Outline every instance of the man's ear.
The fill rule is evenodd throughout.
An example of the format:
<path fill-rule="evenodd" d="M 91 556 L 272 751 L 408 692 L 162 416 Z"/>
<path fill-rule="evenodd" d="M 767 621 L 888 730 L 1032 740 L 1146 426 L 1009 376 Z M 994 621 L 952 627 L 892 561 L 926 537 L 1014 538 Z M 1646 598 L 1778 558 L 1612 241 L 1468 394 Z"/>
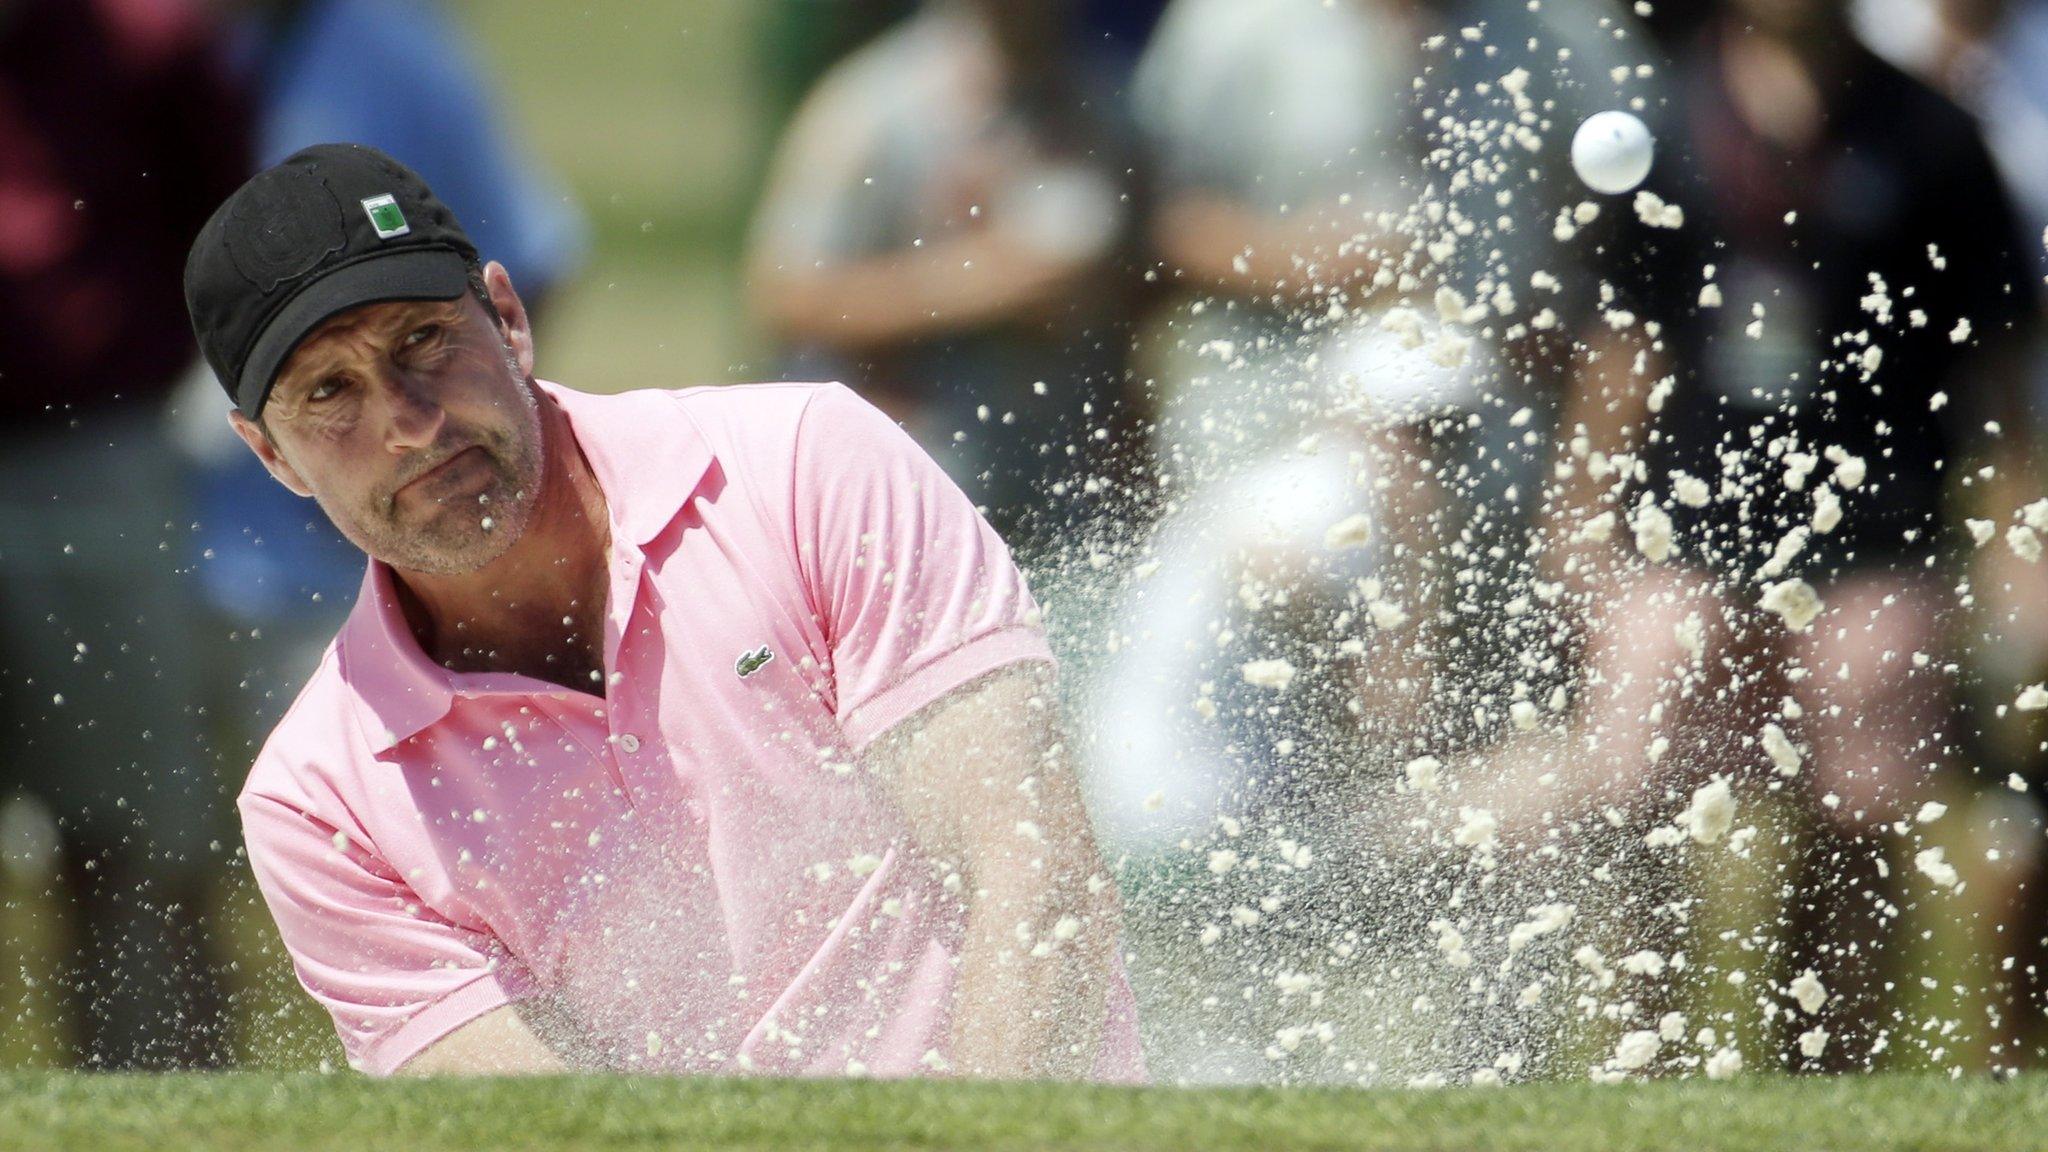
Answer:
<path fill-rule="evenodd" d="M 283 457 L 262 427 L 238 410 L 232 408 L 228 414 L 232 428 L 280 484 L 300 497 L 312 497 L 312 491 L 302 478 Z"/>
<path fill-rule="evenodd" d="M 509 273 L 500 262 L 492 261 L 484 266 L 483 275 L 486 289 L 500 317 L 502 335 L 513 354 L 521 375 L 529 378 L 533 375 L 535 356 L 529 313 L 513 286 Z"/>

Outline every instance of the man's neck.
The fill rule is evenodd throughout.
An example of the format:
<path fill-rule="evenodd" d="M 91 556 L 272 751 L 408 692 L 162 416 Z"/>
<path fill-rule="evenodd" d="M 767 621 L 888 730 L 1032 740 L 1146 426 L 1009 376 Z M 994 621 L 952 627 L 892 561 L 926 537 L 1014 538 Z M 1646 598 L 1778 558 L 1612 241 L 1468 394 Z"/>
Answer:
<path fill-rule="evenodd" d="M 394 586 L 411 630 L 430 661 L 454 671 L 514 672 L 602 696 L 603 632 L 609 576 L 610 531 L 606 500 L 561 408 L 543 394 L 540 398 L 544 468 L 539 500 L 521 537 L 504 554 L 475 572 L 450 576 L 394 571 Z"/>

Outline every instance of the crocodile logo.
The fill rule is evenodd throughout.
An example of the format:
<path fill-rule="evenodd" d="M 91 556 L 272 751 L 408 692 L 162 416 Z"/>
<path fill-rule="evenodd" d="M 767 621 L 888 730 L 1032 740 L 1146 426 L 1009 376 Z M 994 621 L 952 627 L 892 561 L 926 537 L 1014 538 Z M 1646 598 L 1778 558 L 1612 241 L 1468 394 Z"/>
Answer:
<path fill-rule="evenodd" d="M 735 670 L 738 676 L 743 679 L 751 676 L 774 659 L 774 652 L 765 644 L 753 650 L 742 653 L 735 662 Z"/>

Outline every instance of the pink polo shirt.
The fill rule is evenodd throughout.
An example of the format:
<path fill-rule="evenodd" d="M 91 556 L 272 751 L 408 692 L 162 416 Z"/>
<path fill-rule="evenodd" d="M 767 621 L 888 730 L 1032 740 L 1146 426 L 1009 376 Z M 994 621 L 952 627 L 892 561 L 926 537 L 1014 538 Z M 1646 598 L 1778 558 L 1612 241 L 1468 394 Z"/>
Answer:
<path fill-rule="evenodd" d="M 964 682 L 1012 662 L 1052 660 L 1030 596 L 1004 545 L 930 458 L 888 419 L 840 385 L 780 384 L 591 396 L 542 383 L 563 410 L 607 500 L 612 540 L 602 696 L 512 674 L 451 674 L 423 656 L 396 606 L 390 569 L 371 562 L 357 607 L 256 762 L 239 800 L 251 865 L 305 988 L 329 1009 L 354 1067 L 383 1075 L 477 1016 L 539 992 L 559 997 L 613 1065 L 694 1073 L 908 1074 L 943 1068 L 963 912 L 879 781 L 857 766 L 862 748 Z M 1117 1080 L 1143 1077 L 1130 989 L 1118 980 L 1096 1074 Z"/>

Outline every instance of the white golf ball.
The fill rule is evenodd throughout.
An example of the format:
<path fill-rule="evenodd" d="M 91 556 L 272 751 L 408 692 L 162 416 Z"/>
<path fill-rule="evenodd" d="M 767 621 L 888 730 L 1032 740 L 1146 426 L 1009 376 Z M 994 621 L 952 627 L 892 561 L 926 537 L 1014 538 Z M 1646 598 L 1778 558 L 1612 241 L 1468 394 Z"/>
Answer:
<path fill-rule="evenodd" d="M 1611 195 L 1625 193 L 1635 188 L 1649 173 L 1653 162 L 1654 140 L 1641 119 L 1625 111 L 1611 110 L 1598 113 L 1586 119 L 1576 131 L 1571 148 L 1571 161 L 1580 179 L 1593 191 Z"/>

